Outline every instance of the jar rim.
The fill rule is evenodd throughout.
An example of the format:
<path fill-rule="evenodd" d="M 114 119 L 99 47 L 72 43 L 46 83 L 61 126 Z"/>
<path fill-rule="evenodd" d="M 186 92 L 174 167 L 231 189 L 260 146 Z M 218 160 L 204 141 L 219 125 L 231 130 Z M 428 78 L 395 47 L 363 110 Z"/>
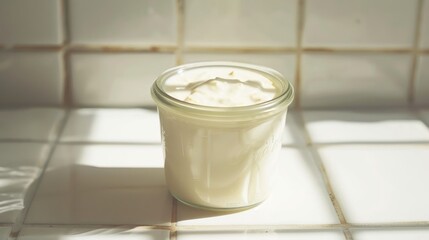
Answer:
<path fill-rule="evenodd" d="M 278 112 L 288 107 L 293 100 L 294 96 L 294 90 L 292 85 L 278 72 L 270 68 L 252 64 L 224 61 L 209 61 L 205 62 L 200 62 L 181 65 L 171 68 L 163 72 L 154 82 L 151 89 L 151 93 L 152 97 L 158 106 L 176 109 L 189 110 L 188 114 L 214 117 L 227 118 L 234 117 L 238 115 L 260 113 Z M 250 105 L 226 107 L 199 105 L 180 100 L 170 95 L 163 90 L 163 85 L 167 79 L 176 74 L 179 74 L 186 71 L 204 67 L 229 67 L 243 69 L 261 74 L 282 87 L 281 92 L 275 97 L 269 100 L 259 103 Z"/>

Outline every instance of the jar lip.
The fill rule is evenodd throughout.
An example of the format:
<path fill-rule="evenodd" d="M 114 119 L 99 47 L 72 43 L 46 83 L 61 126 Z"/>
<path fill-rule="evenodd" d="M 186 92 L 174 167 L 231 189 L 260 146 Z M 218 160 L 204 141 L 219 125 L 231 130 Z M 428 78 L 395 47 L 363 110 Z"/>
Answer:
<path fill-rule="evenodd" d="M 277 105 L 281 105 L 286 107 L 292 102 L 294 95 L 294 91 L 292 85 L 278 72 L 270 68 L 251 64 L 226 61 L 208 61 L 206 62 L 200 62 L 181 65 L 171 68 L 163 72 L 153 83 L 151 91 L 153 98 L 157 104 L 162 104 L 174 107 L 179 107 L 191 110 L 195 113 L 199 112 L 205 115 L 209 114 L 233 114 L 233 115 L 256 111 L 261 112 L 268 111 Z M 200 105 L 187 102 L 175 98 L 164 91 L 162 85 L 166 80 L 174 74 L 202 67 L 231 67 L 239 68 L 259 73 L 266 76 L 273 81 L 277 81 L 282 86 L 282 90 L 279 95 L 270 100 L 255 104 L 243 106 L 224 107 Z"/>

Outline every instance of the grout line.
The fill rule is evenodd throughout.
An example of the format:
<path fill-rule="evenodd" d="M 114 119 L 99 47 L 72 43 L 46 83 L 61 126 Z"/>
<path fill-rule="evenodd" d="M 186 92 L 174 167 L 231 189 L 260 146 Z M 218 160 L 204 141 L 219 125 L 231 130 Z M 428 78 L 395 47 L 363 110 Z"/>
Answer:
<path fill-rule="evenodd" d="M 24 201 L 27 200 L 28 202 L 28 206 L 25 206 L 16 219 L 10 233 L 9 238 L 12 239 L 16 239 L 24 223 L 26 217 L 31 207 L 32 202 L 40 185 L 45 171 L 52 157 L 57 144 L 65 128 L 66 123 L 69 115 L 68 109 L 63 116 L 61 120 L 59 125 L 57 134 L 54 141 L 50 143 L 50 147 L 48 155 L 45 162 L 42 167 L 40 172 L 37 177 L 32 183 L 34 187 L 28 187 L 28 188 L 25 194 Z"/>
<path fill-rule="evenodd" d="M 74 45 L 70 45 L 66 48 L 70 52 L 85 53 L 154 53 L 158 52 L 163 53 L 170 53 L 176 50 L 176 46 L 166 45 L 153 45 L 149 46 L 127 45 L 101 45 L 79 44 Z"/>
<path fill-rule="evenodd" d="M 300 0 L 298 4 L 297 24 L 296 29 L 296 50 L 295 83 L 295 102 L 294 106 L 296 106 L 299 110 L 301 107 L 301 91 L 302 87 L 301 86 L 302 84 L 301 79 L 302 69 L 301 65 L 302 61 L 302 41 L 304 29 L 305 9 L 305 0 Z"/>
<path fill-rule="evenodd" d="M 408 105 L 414 105 L 415 97 L 415 86 L 417 75 L 419 56 L 418 51 L 420 43 L 421 25 L 422 21 L 423 9 L 423 0 L 418 0 L 417 5 L 417 13 L 415 21 L 416 21 L 414 37 L 411 66 L 410 76 L 407 94 Z"/>
<path fill-rule="evenodd" d="M 123 45 L 109 44 L 105 45 L 101 44 L 72 44 L 68 43 L 64 45 L 63 44 L 53 45 L 0 45 L 0 50 L 7 51 L 61 51 L 64 47 L 66 51 L 71 52 L 107 53 L 130 53 L 134 52 L 139 53 L 152 52 L 150 53 L 163 52 L 171 53 L 177 51 L 181 47 L 182 52 L 199 53 L 215 52 L 230 53 L 270 53 L 275 54 L 290 53 L 294 53 L 298 51 L 298 48 L 290 47 L 256 46 L 243 47 L 237 46 L 184 46 L 184 23 L 182 23 L 182 30 L 177 32 L 178 36 L 177 42 L 183 46 L 167 45 Z M 397 48 L 380 48 L 376 47 L 370 48 L 362 47 L 364 48 L 324 47 L 301 47 L 300 51 L 306 53 L 383 53 L 390 54 L 400 53 L 404 54 L 406 53 L 429 54 L 429 49 Z M 184 0 L 176 0 L 180 2 Z M 179 21 L 184 21 L 183 19 Z"/>
<path fill-rule="evenodd" d="M 72 93 L 70 73 L 70 69 L 68 49 L 67 47 L 69 43 L 70 31 L 68 12 L 68 0 L 60 0 L 61 8 L 61 14 L 63 41 L 63 46 L 61 50 L 62 56 L 62 63 L 63 73 L 62 77 L 63 81 L 63 106 L 67 107 L 71 107 L 72 97 Z"/>
<path fill-rule="evenodd" d="M 151 230 L 170 230 L 171 228 L 170 226 L 164 225 L 152 225 L 130 224 L 58 224 L 38 223 L 32 223 L 28 224 L 24 224 L 22 225 L 26 227 L 39 228 L 85 228 L 91 229 L 104 228 L 111 228 L 124 229 L 135 228 Z"/>
<path fill-rule="evenodd" d="M 107 142 L 101 141 L 68 141 L 60 140 L 58 143 L 58 144 L 63 145 L 124 145 L 147 146 L 161 146 L 161 142 L 111 142 L 105 141 Z"/>
<path fill-rule="evenodd" d="M 315 148 L 312 147 L 312 140 L 310 135 L 306 127 L 305 128 L 305 123 L 302 111 L 296 112 L 297 119 L 303 127 L 302 126 L 302 130 L 305 139 L 308 144 L 310 153 L 314 161 L 322 175 L 323 180 L 330 199 L 335 210 L 338 218 L 341 224 L 348 226 L 348 224 L 339 202 L 337 200 L 331 184 L 327 173 L 323 163 L 320 157 Z M 347 240 L 354 240 L 348 227 L 343 227 L 343 234 Z"/>
<path fill-rule="evenodd" d="M 172 240 L 176 240 L 177 238 L 177 209 L 178 203 L 177 201 L 173 196 L 172 205 L 171 221 L 171 225 L 169 239 Z"/>
<path fill-rule="evenodd" d="M 270 53 L 277 54 L 288 53 L 292 53 L 296 51 L 296 48 L 290 47 L 260 47 L 256 46 L 252 47 L 243 47 L 221 46 L 209 46 L 211 47 L 203 46 L 186 46 L 184 49 L 185 52 L 194 53 L 215 53 L 219 52 L 226 53 Z"/>
<path fill-rule="evenodd" d="M 375 48 L 377 47 L 369 48 L 364 47 L 362 48 L 356 48 L 350 47 L 352 48 L 344 47 L 304 47 L 301 49 L 305 52 L 314 53 L 393 53 L 391 54 L 398 53 L 409 53 L 413 52 L 413 49 L 407 48 Z"/>
<path fill-rule="evenodd" d="M 245 230 L 285 230 L 296 231 L 303 230 L 301 231 L 310 230 L 331 230 L 354 229 L 400 228 L 416 228 L 429 227 L 429 221 L 423 221 L 419 222 L 396 222 L 374 223 L 358 223 L 336 224 L 289 224 L 267 225 L 187 225 L 175 226 L 176 230 L 181 231 L 222 231 Z M 26 227 L 55 228 L 136 228 L 147 229 L 170 230 L 174 227 L 170 226 L 162 225 L 151 225 L 129 224 L 55 224 L 31 223 L 22 225 Z M 6 224 L 3 226 L 11 226 Z"/>
<path fill-rule="evenodd" d="M 184 20 L 185 16 L 184 3 L 185 5 L 184 0 L 176 0 L 176 9 L 177 19 L 176 17 L 177 23 L 177 33 L 176 31 L 177 37 L 177 48 L 175 54 L 176 52 L 176 65 L 180 65 L 183 64 L 183 54 L 184 44 L 185 26 L 185 22 Z"/>

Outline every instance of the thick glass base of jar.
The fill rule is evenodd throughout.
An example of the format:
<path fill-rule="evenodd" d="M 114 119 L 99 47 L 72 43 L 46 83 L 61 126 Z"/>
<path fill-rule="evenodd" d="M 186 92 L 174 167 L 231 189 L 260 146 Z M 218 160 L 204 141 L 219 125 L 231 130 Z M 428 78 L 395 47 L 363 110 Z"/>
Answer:
<path fill-rule="evenodd" d="M 179 198 L 170 192 L 171 195 L 177 200 L 185 205 L 195 208 L 203 210 L 213 211 L 226 212 L 238 212 L 247 210 L 255 207 L 259 205 L 265 201 L 267 199 L 263 199 L 263 200 L 253 204 L 249 205 L 242 206 L 236 207 L 227 208 L 221 207 L 205 206 L 192 203 L 185 201 Z"/>

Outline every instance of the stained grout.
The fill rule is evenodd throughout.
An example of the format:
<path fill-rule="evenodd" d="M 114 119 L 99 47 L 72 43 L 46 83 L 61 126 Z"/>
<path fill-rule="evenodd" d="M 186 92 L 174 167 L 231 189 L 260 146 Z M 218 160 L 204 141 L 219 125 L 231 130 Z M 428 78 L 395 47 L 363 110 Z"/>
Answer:
<path fill-rule="evenodd" d="M 312 146 L 312 139 L 306 127 L 302 111 L 298 111 L 296 114 L 300 125 L 301 124 L 305 139 L 308 145 L 309 152 L 312 156 L 312 158 L 317 166 L 322 175 L 323 180 L 330 199 L 335 210 L 338 218 L 341 224 L 348 224 L 339 202 L 337 200 L 329 179 L 329 178 L 323 163 L 319 155 L 316 150 Z M 346 240 L 354 240 L 349 229 L 345 227 L 342 230 Z"/>
<path fill-rule="evenodd" d="M 63 97 L 62 101 L 64 107 L 70 107 L 72 102 L 71 84 L 69 59 L 69 55 L 66 47 L 69 43 L 70 33 L 69 21 L 68 8 L 68 0 L 60 0 L 61 8 L 61 13 L 62 17 L 61 20 L 62 22 L 63 46 L 61 50 L 62 58 L 62 65 L 63 71 L 62 75 L 63 85 Z"/>
<path fill-rule="evenodd" d="M 59 51 L 64 50 L 71 53 L 86 53 L 130 53 L 134 52 L 139 53 L 175 53 L 179 47 L 175 45 L 138 45 L 104 44 L 85 44 L 67 43 L 69 44 L 51 45 L 0 45 L 0 51 Z M 183 46 L 182 51 L 186 53 L 208 53 L 212 52 L 233 53 L 272 53 L 270 54 L 295 53 L 298 51 L 298 47 L 283 47 L 261 46 L 234 47 L 222 46 Z M 370 53 L 379 54 L 383 53 L 388 54 L 407 54 L 405 53 L 429 54 L 429 49 L 422 48 L 416 50 L 412 48 L 393 48 L 375 47 L 371 48 L 363 47 L 350 48 L 336 47 L 307 47 L 301 46 L 301 52 L 304 53 L 359 53 Z"/>
<path fill-rule="evenodd" d="M 294 85 L 295 93 L 295 101 L 294 105 L 299 109 L 301 108 L 302 84 L 301 78 L 302 76 L 302 66 L 301 68 L 302 60 L 302 45 L 304 29 L 305 9 L 305 0 L 299 0 L 298 4 L 296 32 L 296 49 L 297 47 L 296 53 L 295 76 L 295 87 Z"/>
<path fill-rule="evenodd" d="M 176 33 L 177 35 L 177 39 L 176 41 L 177 47 L 175 52 L 176 56 L 176 65 L 180 65 L 183 64 L 183 57 L 184 45 L 185 25 L 185 17 L 184 8 L 185 0 L 176 0 L 176 4 L 177 24 L 177 29 Z"/>
<path fill-rule="evenodd" d="M 423 0 L 418 0 L 417 5 L 417 10 L 415 29 L 413 45 L 412 58 L 410 76 L 408 87 L 408 101 L 409 105 L 413 105 L 415 100 L 415 86 L 417 75 L 418 68 L 419 54 L 418 52 L 420 43 L 420 38 L 422 21 L 423 9 Z"/>

